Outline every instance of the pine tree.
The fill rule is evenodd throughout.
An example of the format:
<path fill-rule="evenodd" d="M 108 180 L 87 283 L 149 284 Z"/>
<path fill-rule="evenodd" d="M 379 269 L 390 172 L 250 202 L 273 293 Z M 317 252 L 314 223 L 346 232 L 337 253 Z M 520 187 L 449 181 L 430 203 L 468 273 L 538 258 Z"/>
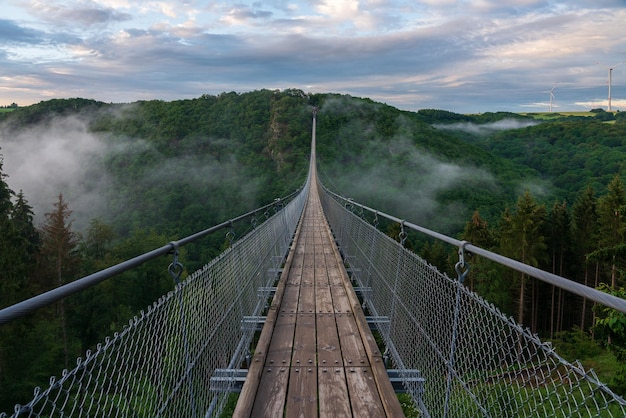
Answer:
<path fill-rule="evenodd" d="M 92 257 L 103 257 L 106 253 L 108 248 L 115 237 L 115 234 L 112 227 L 106 224 L 99 219 L 92 219 L 90 222 L 87 232 L 86 245 L 90 248 Z"/>
<path fill-rule="evenodd" d="M 8 176 L 2 172 L 3 164 L 3 159 L 1 154 L 0 157 L 0 220 L 8 219 L 12 209 L 11 197 L 15 194 L 9 187 L 4 179 Z"/>
<path fill-rule="evenodd" d="M 548 247 L 550 248 L 552 273 L 562 276 L 566 275 L 564 270 L 566 259 L 568 258 L 571 226 L 571 219 L 566 202 L 559 203 L 555 202 L 549 214 L 549 222 L 547 223 Z M 550 338 L 553 338 L 554 333 L 562 330 L 563 306 L 564 293 L 562 289 L 553 285 L 551 290 L 550 317 Z"/>
<path fill-rule="evenodd" d="M 34 215 L 32 208 L 25 199 L 23 192 L 20 189 L 12 212 L 11 219 L 17 235 L 15 243 L 19 242 L 20 259 L 22 268 L 22 275 L 24 279 L 24 287 L 27 292 L 26 296 L 30 297 L 34 294 L 35 290 L 32 285 L 32 280 L 28 281 L 33 275 L 33 267 L 36 263 L 36 259 L 41 245 L 41 240 L 40 235 L 33 223 Z"/>
<path fill-rule="evenodd" d="M 507 208 L 503 214 L 500 229 L 500 245 L 502 254 L 526 264 L 533 266 L 538 266 L 540 260 L 546 249 L 545 238 L 541 232 L 546 213 L 544 206 L 536 203 L 528 191 L 518 199 L 515 212 L 511 213 Z M 519 285 L 517 321 L 523 325 L 525 318 L 525 310 L 527 302 L 526 295 L 527 286 L 525 273 L 520 273 L 515 277 L 519 278 Z"/>
<path fill-rule="evenodd" d="M 626 229 L 626 195 L 621 178 L 618 173 L 609 184 L 607 194 L 601 197 L 598 202 L 599 244 L 601 248 L 596 253 L 596 257 L 601 260 L 610 264 L 610 283 L 612 288 L 616 288 L 617 282 L 617 273 L 620 262 L 620 256 L 623 257 L 626 252 L 626 247 L 624 240 Z"/>
<path fill-rule="evenodd" d="M 14 229 L 10 219 L 10 215 L 12 208 L 11 198 L 13 193 L 5 181 L 6 176 L 2 171 L 2 159 L 0 155 L 0 308 L 3 308 L 16 302 L 17 282 L 13 279 L 11 269 L 14 256 L 12 242 L 14 235 Z M 13 359 L 10 343 L 13 338 L 12 331 L 10 324 L 0 327 L 0 407 L 4 407 L 7 400 L 5 394 L 10 392 L 10 386 L 12 376 L 9 369 Z"/>
<path fill-rule="evenodd" d="M 466 223 L 462 235 L 462 239 L 474 245 L 484 249 L 491 250 L 494 244 L 494 239 L 486 221 L 481 218 L 479 212 L 475 211 L 470 221 Z M 471 268 L 468 275 L 469 277 L 468 285 L 471 291 L 475 290 L 480 294 L 484 295 L 481 284 L 482 280 L 486 278 L 485 275 L 488 270 L 488 265 L 487 260 L 476 258 L 472 258 L 471 263 Z"/>
<path fill-rule="evenodd" d="M 59 193 L 58 200 L 54 205 L 55 210 L 45 214 L 46 221 L 41 228 L 42 244 L 41 253 L 43 265 L 50 285 L 60 286 L 72 280 L 79 266 L 79 258 L 76 250 L 79 242 L 79 236 L 71 230 L 72 222 L 70 218 L 72 213 L 68 208 L 68 204 L 63 200 L 63 196 Z M 67 328 L 67 317 L 65 300 L 61 300 L 58 304 L 58 316 L 61 322 L 61 334 L 63 342 L 65 363 L 67 368 L 69 364 L 69 347 Z"/>
<path fill-rule="evenodd" d="M 11 199 L 14 194 L 5 181 L 6 176 L 2 171 L 2 158 L 0 155 L 0 307 L 4 307 L 14 302 L 17 285 L 17 283 L 13 278 L 14 259 L 17 255 L 14 248 L 15 229 L 11 220 L 11 213 L 13 209 L 13 205 Z"/>
<path fill-rule="evenodd" d="M 25 198 L 22 190 L 17 194 L 17 198 L 12 211 L 11 218 L 20 236 L 27 240 L 27 254 L 31 256 L 34 255 L 40 245 L 41 241 L 39 233 L 34 225 L 34 214 L 33 209 L 29 204 Z"/>
<path fill-rule="evenodd" d="M 454 270 L 450 268 L 450 261 L 446 249 L 441 241 L 437 240 L 433 242 L 426 242 L 420 251 L 419 255 L 426 260 L 440 271 L 443 272 L 449 272 Z"/>
<path fill-rule="evenodd" d="M 15 195 L 4 180 L 7 176 L 2 173 L 2 162 L 0 158 L 0 309 L 20 301 L 31 295 L 32 291 L 27 280 L 33 274 L 34 258 L 39 247 L 32 221 L 32 212 L 21 191 L 17 196 L 17 201 L 14 205 L 11 200 Z M 14 402 L 26 393 L 32 392 L 32 371 L 41 372 L 39 360 L 50 358 L 46 353 L 37 353 L 37 361 L 33 361 L 34 356 L 29 357 L 24 353 L 32 353 L 34 348 L 41 349 L 42 345 L 40 339 L 36 345 L 28 336 L 32 335 L 37 323 L 32 316 L 0 326 L 0 411 L 12 408 Z M 45 326 L 46 321 L 42 320 L 37 322 Z"/>
<path fill-rule="evenodd" d="M 575 256 L 577 261 L 576 264 L 582 267 L 583 273 L 583 277 L 582 281 L 586 286 L 589 285 L 589 275 L 591 266 L 597 273 L 597 263 L 590 262 L 589 255 L 596 249 L 598 234 L 597 211 L 597 201 L 593 187 L 587 187 L 579 196 L 573 206 L 572 211 L 572 241 L 574 246 Z M 581 313 L 580 329 L 584 330 L 586 326 L 587 308 L 587 299 L 583 298 Z"/>

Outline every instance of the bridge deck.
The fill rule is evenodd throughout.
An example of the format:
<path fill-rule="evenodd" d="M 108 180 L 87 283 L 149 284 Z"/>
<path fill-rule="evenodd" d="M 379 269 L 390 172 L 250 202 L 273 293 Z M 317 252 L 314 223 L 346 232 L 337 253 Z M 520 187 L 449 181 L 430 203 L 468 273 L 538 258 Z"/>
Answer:
<path fill-rule="evenodd" d="M 239 417 L 327 417 L 367 417 L 403 416 L 401 408 L 388 377 L 382 358 L 350 282 L 323 214 L 316 188 L 312 186 L 309 199 L 258 344 L 235 413 Z"/>

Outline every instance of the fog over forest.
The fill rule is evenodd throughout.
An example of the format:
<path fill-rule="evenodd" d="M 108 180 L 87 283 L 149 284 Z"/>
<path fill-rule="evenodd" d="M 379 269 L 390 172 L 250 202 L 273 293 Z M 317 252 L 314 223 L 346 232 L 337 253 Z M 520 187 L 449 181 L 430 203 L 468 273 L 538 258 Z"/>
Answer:
<path fill-rule="evenodd" d="M 219 160 L 209 155 L 185 155 L 181 157 L 162 155 L 152 143 L 144 139 L 90 132 L 89 126 L 92 116 L 88 117 L 60 116 L 10 133 L 0 124 L 0 153 L 3 157 L 3 171 L 7 176 L 6 181 L 10 188 L 17 192 L 21 190 L 34 211 L 36 224 L 43 222 L 45 213 L 51 212 L 60 192 L 72 212 L 73 227 L 78 231 L 83 230 L 93 218 L 110 219 L 111 199 L 115 197 L 118 179 L 114 179 L 106 165 L 107 161 L 125 160 L 130 164 L 134 158 L 149 155 L 159 162 L 156 166 L 148 165 L 141 172 L 141 177 L 134 179 L 136 189 L 158 188 L 162 183 L 178 183 L 188 185 L 197 189 L 227 185 L 232 185 L 232 199 L 254 201 L 260 187 L 258 179 L 247 177 L 226 140 L 206 138 L 203 142 L 225 149 L 225 155 Z"/>
<path fill-rule="evenodd" d="M 23 190 L 25 196 L 35 213 L 37 224 L 43 220 L 43 214 L 52 210 L 52 206 L 61 192 L 69 203 L 70 201 L 74 217 L 81 221 L 75 226 L 83 227 L 89 218 L 101 216 L 106 208 L 105 191 L 110 185 L 110 180 L 102 164 L 102 156 L 110 152 L 110 147 L 96 135 L 88 132 L 86 120 L 77 117 L 70 116 L 55 118 L 44 123 L 28 127 L 18 132 L 8 133 L 0 126 L 0 152 L 4 157 L 4 172 L 8 175 L 7 184 L 15 191 Z"/>
<path fill-rule="evenodd" d="M 432 125 L 437 128 L 444 129 L 458 130 L 467 132 L 478 135 L 487 135 L 499 131 L 523 128 L 540 124 L 542 122 L 531 120 L 505 119 L 489 123 L 479 124 L 471 122 L 462 122 L 447 124 L 438 124 Z"/>
<path fill-rule="evenodd" d="M 591 112 L 587 115 L 551 115 L 547 118 L 502 112 L 467 115 L 429 108 L 409 113 L 369 99 L 335 94 L 308 94 L 294 89 L 284 91 L 264 90 L 241 94 L 233 92 L 169 102 L 154 100 L 125 104 L 108 104 L 86 99 L 56 99 L 0 114 L 0 150 L 3 179 L 14 193 L 22 192 L 36 215 L 32 223 L 27 208 L 12 203 L 4 192 L 6 234 L 0 234 L 0 266 L 15 279 L 0 281 L 0 304 L 5 306 L 149 251 L 252 210 L 292 192 L 303 184 L 308 168 L 311 138 L 312 109 L 317 108 L 317 153 L 320 179 L 328 189 L 382 212 L 567 277 L 584 285 L 623 286 L 626 259 L 623 255 L 624 228 L 615 228 L 615 220 L 626 226 L 623 176 L 626 157 L 626 113 Z M 124 283 L 97 287 L 71 305 L 63 318 L 44 310 L 27 320 L 34 332 L 17 341 L 11 332 L 0 335 L 0 372 L 0 410 L 10 410 L 16 400 L 32 396 L 32 376 L 46 375 L 36 385 L 43 386 L 71 357 L 81 355 L 172 288 L 172 279 L 165 273 L 171 260 L 163 258 L 106 283 Z M 626 335 L 612 334 L 611 346 L 605 345 L 608 330 L 594 328 L 594 312 L 578 298 L 556 294 L 549 284 L 529 281 L 521 282 L 518 273 L 500 271 L 486 262 L 474 258 L 466 285 L 507 314 L 518 317 L 521 323 L 561 344 L 559 333 L 581 339 L 612 356 L 608 366 L 609 386 L 626 394 L 626 367 L 621 367 L 612 347 L 625 350 Z M 59 275 L 45 214 L 54 211 L 61 192 L 71 212 L 71 231 L 80 233 L 69 247 L 73 260 Z M 453 274 L 457 252 L 410 232 L 406 246 L 444 273 Z M 223 233 L 184 247 L 184 266 L 191 273 L 222 253 L 228 244 Z M 66 318 L 69 331 L 42 354 L 40 334 L 60 335 Z M 398 239 L 398 224 L 380 223 L 381 232 Z M 253 222 L 235 226 L 239 238 L 253 227 Z M 527 286 L 527 299 L 518 297 Z"/>

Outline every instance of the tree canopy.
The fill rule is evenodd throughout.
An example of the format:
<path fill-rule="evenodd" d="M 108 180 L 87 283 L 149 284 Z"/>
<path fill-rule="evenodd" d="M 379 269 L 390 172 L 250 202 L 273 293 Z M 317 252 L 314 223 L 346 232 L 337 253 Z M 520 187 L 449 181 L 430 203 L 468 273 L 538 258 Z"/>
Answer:
<path fill-rule="evenodd" d="M 246 93 L 228 92 L 169 102 L 154 100 L 123 104 L 108 104 L 86 99 L 54 99 L 0 114 L 2 138 L 26 140 L 23 134 L 67 117 L 77 121 L 102 146 L 91 168 L 103 182 L 90 181 L 105 204 L 92 207 L 94 213 L 82 230 L 75 230 L 72 190 L 60 190 L 44 213 L 34 214 L 27 191 L 12 191 L 0 161 L 0 308 L 125 260 L 258 207 L 297 189 L 305 179 L 309 157 L 312 110 L 316 106 L 319 174 L 326 187 L 375 208 L 578 281 L 619 294 L 626 283 L 626 258 L 624 210 L 626 203 L 621 174 L 626 157 L 626 119 L 617 114 L 609 124 L 594 117 L 537 121 L 529 116 L 500 112 L 466 116 L 432 108 L 409 113 L 369 99 L 336 94 L 308 94 L 298 89 L 262 90 Z M 0 327 L 0 410 L 10 410 L 15 400 L 28 395 L 75 357 L 117 329 L 174 285 L 166 273 L 168 260 L 156 260 L 17 322 Z M 552 335 L 574 327 L 612 336 L 613 346 L 624 343 L 611 321 L 622 321 L 614 312 L 602 312 L 594 329 L 594 311 L 584 299 L 565 294 L 525 276 L 509 272 L 474 256 L 467 286 L 536 331 Z M 191 272 L 223 250 L 223 235 L 187 247 L 181 256 Z M 444 271 L 450 264 L 450 256 L 440 243 L 415 242 L 410 246 Z M 35 226 L 37 215 L 44 221 Z"/>

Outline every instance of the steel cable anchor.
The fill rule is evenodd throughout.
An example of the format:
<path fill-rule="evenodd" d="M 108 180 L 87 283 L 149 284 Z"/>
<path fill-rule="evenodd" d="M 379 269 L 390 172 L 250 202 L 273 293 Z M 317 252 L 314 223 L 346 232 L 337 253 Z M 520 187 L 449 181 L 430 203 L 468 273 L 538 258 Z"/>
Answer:
<path fill-rule="evenodd" d="M 168 270 L 172 278 L 176 284 L 180 284 L 180 278 L 184 269 L 183 264 L 179 262 L 178 258 L 179 254 L 179 247 L 178 242 L 173 241 L 168 244 L 172 245 L 173 251 L 173 259 L 172 263 L 168 266 Z"/>
<path fill-rule="evenodd" d="M 405 222 L 403 219 L 400 223 L 400 227 L 401 229 L 398 235 L 398 238 L 401 245 L 403 247 L 405 246 L 405 242 L 407 238 L 408 235 L 405 230 Z"/>
<path fill-rule="evenodd" d="M 226 238 L 229 242 L 229 247 L 232 247 L 235 237 L 234 226 L 232 220 L 229 225 L 230 226 L 230 230 L 226 233 Z"/>
<path fill-rule="evenodd" d="M 459 282 L 462 284 L 470 270 L 470 265 L 466 262 L 465 257 L 465 252 L 466 252 L 465 248 L 468 243 L 467 241 L 463 241 L 459 244 L 458 251 L 459 261 L 455 265 L 455 270 L 457 274 Z"/>

